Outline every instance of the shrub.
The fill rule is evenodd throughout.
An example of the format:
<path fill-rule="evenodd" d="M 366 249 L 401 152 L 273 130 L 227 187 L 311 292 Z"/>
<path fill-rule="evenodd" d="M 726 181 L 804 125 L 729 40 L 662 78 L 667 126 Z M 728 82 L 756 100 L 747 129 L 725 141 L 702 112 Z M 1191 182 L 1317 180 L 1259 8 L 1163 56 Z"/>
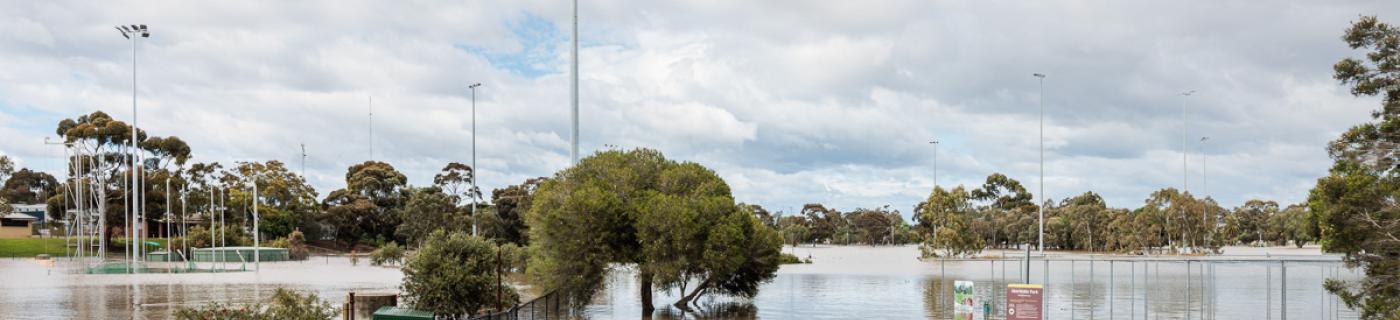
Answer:
<path fill-rule="evenodd" d="M 328 302 L 321 301 L 315 293 L 301 294 L 293 290 L 278 288 L 271 298 L 271 303 L 267 305 L 259 303 L 248 306 L 237 306 L 228 304 L 212 303 L 203 307 L 193 308 L 181 308 L 174 313 L 174 319 L 185 320 L 208 319 L 241 320 L 283 319 L 292 320 L 322 320 L 335 318 L 339 311 Z"/>
<path fill-rule="evenodd" d="M 370 253 L 371 264 L 378 266 L 388 264 L 398 264 L 402 262 L 404 255 L 404 251 L 396 242 L 389 242 L 389 243 L 377 249 Z"/>
<path fill-rule="evenodd" d="M 460 317 L 472 315 L 495 302 L 497 289 L 496 264 L 497 249 L 490 241 L 461 232 L 455 232 L 450 235 L 440 230 L 430 234 L 419 250 L 408 259 L 403 269 L 404 278 L 402 286 L 405 292 L 405 299 L 414 309 L 428 310 L 445 317 Z M 507 287 L 502 292 L 502 303 L 507 306 L 516 304 L 519 298 L 514 289 Z"/>
<path fill-rule="evenodd" d="M 290 233 L 287 237 L 289 253 L 289 258 L 293 260 L 304 260 L 309 257 L 309 253 L 304 234 L 298 228 Z"/>
<path fill-rule="evenodd" d="M 802 259 L 792 254 L 788 253 L 781 253 L 780 260 L 780 264 L 801 264 L 812 263 L 810 259 Z"/>

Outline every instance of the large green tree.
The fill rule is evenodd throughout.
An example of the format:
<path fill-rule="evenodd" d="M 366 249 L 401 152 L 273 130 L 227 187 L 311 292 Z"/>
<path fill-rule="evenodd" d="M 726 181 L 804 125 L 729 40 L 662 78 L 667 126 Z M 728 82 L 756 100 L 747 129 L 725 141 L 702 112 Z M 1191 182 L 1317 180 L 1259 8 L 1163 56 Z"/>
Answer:
<path fill-rule="evenodd" d="M 616 263 L 637 265 L 643 314 L 650 314 L 653 309 L 651 297 L 654 287 L 679 289 L 686 294 L 676 305 L 683 308 L 696 296 L 707 293 L 720 293 L 750 296 L 757 293 L 757 285 L 771 279 L 777 268 L 781 240 L 776 231 L 763 227 L 747 208 L 736 205 L 725 182 L 712 171 L 698 164 L 673 162 L 654 150 L 638 149 L 630 151 L 608 151 L 597 153 L 562 171 L 540 185 L 527 218 L 530 226 L 530 246 L 534 254 L 528 268 L 536 282 L 548 289 L 569 289 L 586 299 L 599 288 L 610 265 Z M 688 284 L 696 285 L 687 292 Z"/>
<path fill-rule="evenodd" d="M 413 188 L 406 206 L 402 212 L 402 223 L 397 226 L 397 233 L 412 246 L 417 246 L 436 230 L 443 230 L 450 232 L 466 232 L 470 224 L 470 218 L 456 206 L 453 197 L 436 187 Z"/>
<path fill-rule="evenodd" d="M 964 256 L 979 253 L 985 246 L 984 240 L 972 231 L 975 212 L 972 202 L 973 196 L 961 186 L 948 190 L 940 186 L 933 189 L 919 213 L 922 217 L 921 221 L 929 223 L 932 227 L 932 233 L 925 241 L 921 247 L 924 257 L 939 256 L 938 252 L 942 252 L 941 256 Z"/>
<path fill-rule="evenodd" d="M 336 228 L 336 237 L 340 240 L 352 243 L 362 240 L 377 239 L 387 241 L 394 238 L 397 227 L 401 221 L 401 210 L 407 201 L 409 190 L 406 176 L 387 163 L 375 161 L 368 161 L 348 167 L 346 176 L 347 188 L 332 191 L 323 202 L 327 208 L 322 220 Z"/>
<path fill-rule="evenodd" d="M 1328 145 L 1327 149 L 1334 162 L 1329 175 L 1319 179 L 1309 198 L 1309 208 L 1317 220 L 1324 250 L 1343 253 L 1348 264 L 1365 268 L 1366 278 L 1354 281 L 1329 280 L 1326 285 L 1328 290 L 1338 295 L 1348 306 L 1359 310 L 1363 318 L 1400 318 L 1400 205 L 1400 147 L 1400 82 L 1400 27 L 1382 22 L 1375 16 L 1363 16 L 1346 29 L 1342 38 L 1352 49 L 1367 50 L 1364 58 L 1346 58 L 1334 65 L 1334 78 L 1349 86 L 1354 96 L 1380 96 L 1381 107 L 1371 113 L 1374 121 L 1354 126 Z"/>
<path fill-rule="evenodd" d="M 541 177 L 528 179 L 520 184 L 492 190 L 492 203 L 495 209 L 498 225 L 494 226 L 493 231 L 498 234 L 501 241 L 514 243 L 522 246 L 528 244 L 529 234 L 529 229 L 525 218 L 531 207 L 534 195 L 540 184 L 547 179 Z"/>
<path fill-rule="evenodd" d="M 47 198 L 57 193 L 57 190 L 60 186 L 59 182 L 52 176 L 44 172 L 38 171 L 34 171 L 24 168 L 12 174 L 8 180 L 4 180 L 3 188 L 0 188 L 0 197 L 5 199 L 12 203 L 24 203 L 28 204 L 41 203 L 47 201 Z"/>

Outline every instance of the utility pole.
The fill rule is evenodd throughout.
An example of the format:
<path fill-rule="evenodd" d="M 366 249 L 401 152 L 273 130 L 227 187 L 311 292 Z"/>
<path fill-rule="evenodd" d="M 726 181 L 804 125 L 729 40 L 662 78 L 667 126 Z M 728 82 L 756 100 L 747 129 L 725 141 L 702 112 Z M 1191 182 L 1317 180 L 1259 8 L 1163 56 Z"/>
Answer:
<path fill-rule="evenodd" d="M 301 151 L 301 167 L 300 169 L 303 179 L 306 179 L 305 168 L 305 163 L 307 155 L 306 152 L 305 144 L 303 142 L 301 145 L 300 143 Z"/>
<path fill-rule="evenodd" d="M 1038 221 L 1039 227 L 1037 247 L 1042 255 L 1044 252 L 1044 207 L 1045 203 L 1044 182 L 1044 103 L 1043 105 L 1044 98 L 1043 81 L 1046 75 L 1041 73 L 1034 73 L 1033 76 L 1038 78 L 1039 90 L 1039 146 L 1040 168 L 1039 190 L 1040 196 L 1039 213 L 1039 217 Z"/>

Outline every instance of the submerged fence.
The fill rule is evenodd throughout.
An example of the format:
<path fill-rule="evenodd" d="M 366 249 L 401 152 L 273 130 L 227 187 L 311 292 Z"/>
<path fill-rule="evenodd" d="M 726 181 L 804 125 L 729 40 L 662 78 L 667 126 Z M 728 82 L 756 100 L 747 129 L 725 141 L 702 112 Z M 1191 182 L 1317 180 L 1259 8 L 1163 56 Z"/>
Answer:
<path fill-rule="evenodd" d="M 548 292 L 538 297 L 505 310 L 472 318 L 472 320 L 522 320 L 545 319 L 572 319 L 581 317 L 572 297 L 564 291 L 557 290 Z"/>
<path fill-rule="evenodd" d="M 928 260 L 936 266 L 937 285 L 931 317 L 952 318 L 952 287 L 955 280 L 974 281 L 978 287 L 977 296 L 991 307 L 984 319 L 1005 319 L 1006 284 L 1021 283 L 1041 284 L 1045 286 L 1045 319 L 1158 319 L 1229 319 L 1240 318 L 1263 319 L 1345 319 L 1357 317 L 1339 299 L 1321 287 L 1327 279 L 1353 280 L 1359 277 L 1359 270 L 1347 268 L 1337 256 L 1235 256 L 1189 257 L 1057 256 L 1018 255 L 991 259 L 950 259 Z"/>

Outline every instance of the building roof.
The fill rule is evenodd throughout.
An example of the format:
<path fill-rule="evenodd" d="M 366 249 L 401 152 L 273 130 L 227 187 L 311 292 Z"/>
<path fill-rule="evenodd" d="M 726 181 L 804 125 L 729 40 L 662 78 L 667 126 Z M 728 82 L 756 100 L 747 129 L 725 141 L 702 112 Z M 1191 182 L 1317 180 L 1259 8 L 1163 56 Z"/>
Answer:
<path fill-rule="evenodd" d="M 34 213 L 42 213 L 46 212 L 47 208 L 47 204 L 11 204 L 11 206 L 15 212 Z"/>
<path fill-rule="evenodd" d="M 11 220 L 32 221 L 39 219 L 27 214 L 19 213 L 12 213 L 0 218 Z"/>

